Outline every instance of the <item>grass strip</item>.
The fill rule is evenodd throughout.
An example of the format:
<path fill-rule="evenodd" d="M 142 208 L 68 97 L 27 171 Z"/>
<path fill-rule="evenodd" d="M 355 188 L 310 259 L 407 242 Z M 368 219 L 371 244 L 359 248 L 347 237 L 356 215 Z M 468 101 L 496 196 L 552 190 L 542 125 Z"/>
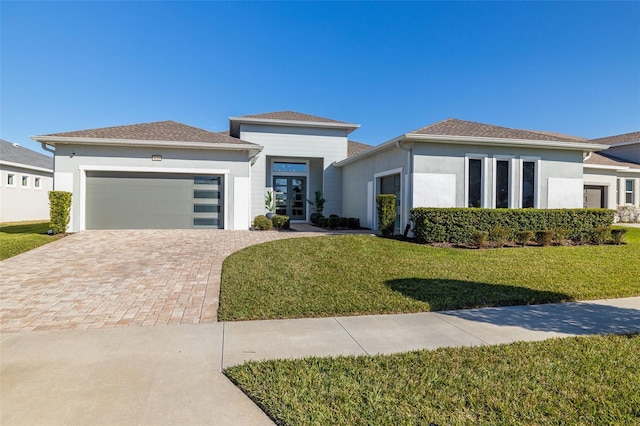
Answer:
<path fill-rule="evenodd" d="M 42 245 L 46 244 L 59 238 L 61 236 L 51 236 L 46 234 L 49 228 L 49 222 L 31 222 L 27 223 L 9 224 L 0 226 L 0 260 L 2 260 L 33 249 Z"/>
<path fill-rule="evenodd" d="M 558 339 L 469 348 L 445 348 L 433 351 L 418 351 L 404 354 L 253 362 L 227 369 L 225 374 L 279 425 L 475 425 L 566 424 L 599 425 L 607 424 L 639 425 L 640 419 L 640 335 L 610 335 Z"/>

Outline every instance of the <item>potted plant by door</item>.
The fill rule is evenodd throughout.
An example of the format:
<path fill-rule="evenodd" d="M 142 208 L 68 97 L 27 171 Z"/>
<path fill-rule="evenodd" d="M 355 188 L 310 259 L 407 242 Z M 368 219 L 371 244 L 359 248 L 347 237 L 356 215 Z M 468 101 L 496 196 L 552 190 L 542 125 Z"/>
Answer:
<path fill-rule="evenodd" d="M 312 207 L 314 211 L 310 217 L 312 224 L 317 224 L 319 219 L 322 215 L 323 210 L 324 206 L 326 200 L 322 196 L 322 191 L 315 191 L 315 200 L 307 200 Z"/>
<path fill-rule="evenodd" d="M 269 190 L 266 194 L 265 199 L 265 207 L 268 212 L 265 216 L 269 219 L 272 219 L 275 214 L 276 206 L 276 199 L 275 194 L 273 190 Z"/>

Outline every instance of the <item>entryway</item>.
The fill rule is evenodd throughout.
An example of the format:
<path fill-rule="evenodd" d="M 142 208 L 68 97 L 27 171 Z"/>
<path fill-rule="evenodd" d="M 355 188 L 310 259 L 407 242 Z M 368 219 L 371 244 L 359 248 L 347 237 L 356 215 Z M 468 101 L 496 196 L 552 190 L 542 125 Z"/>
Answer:
<path fill-rule="evenodd" d="M 584 185 L 584 195 L 583 200 L 585 208 L 605 208 L 605 186 L 588 185 Z"/>
<path fill-rule="evenodd" d="M 306 177 L 279 176 L 273 176 L 273 189 L 276 194 L 276 214 L 288 216 L 292 220 L 306 220 Z"/>

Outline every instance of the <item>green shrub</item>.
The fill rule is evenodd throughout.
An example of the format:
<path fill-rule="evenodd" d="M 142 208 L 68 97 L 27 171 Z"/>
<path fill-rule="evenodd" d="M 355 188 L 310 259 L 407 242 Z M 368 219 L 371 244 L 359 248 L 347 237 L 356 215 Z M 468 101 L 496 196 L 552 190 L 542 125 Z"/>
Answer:
<path fill-rule="evenodd" d="M 391 194 L 381 194 L 376 197 L 379 229 L 383 237 L 387 237 L 392 236 L 394 233 L 396 213 L 395 209 L 396 199 L 395 195 Z"/>
<path fill-rule="evenodd" d="M 344 217 L 340 217 L 339 220 L 339 227 L 342 228 L 348 228 L 348 218 Z"/>
<path fill-rule="evenodd" d="M 554 231 L 552 230 L 540 230 L 536 232 L 536 242 L 542 245 L 543 246 L 549 246 L 551 245 L 553 241 Z"/>
<path fill-rule="evenodd" d="M 615 211 L 607 209 L 497 209 L 475 208 L 413 208 L 411 212 L 411 220 L 413 224 L 413 232 L 419 242 L 434 242 L 441 238 L 443 242 L 462 243 L 470 241 L 471 235 L 475 230 L 488 231 L 493 227 L 501 227 L 510 228 L 516 233 L 523 230 L 546 229 L 555 229 L 560 228 L 569 230 L 568 238 L 579 239 L 582 233 L 590 233 L 592 229 L 598 226 L 612 226 Z"/>
<path fill-rule="evenodd" d="M 591 233 L 591 242 L 595 244 L 603 244 L 608 241 L 611 237 L 611 227 L 599 226 L 593 229 Z"/>
<path fill-rule="evenodd" d="M 284 215 L 277 215 L 277 214 L 272 217 L 272 223 L 274 228 L 279 230 L 284 229 L 290 229 L 290 219 L 288 216 Z"/>
<path fill-rule="evenodd" d="M 614 243 L 618 245 L 623 243 L 625 235 L 626 235 L 627 231 L 627 229 L 615 229 L 611 230 L 611 236 Z"/>
<path fill-rule="evenodd" d="M 471 241 L 473 245 L 480 249 L 486 247 L 487 242 L 489 234 L 488 232 L 484 231 L 474 231 L 471 237 Z"/>
<path fill-rule="evenodd" d="M 351 229 L 360 229 L 360 220 L 359 218 L 355 218 L 352 217 L 348 218 L 348 228 Z"/>
<path fill-rule="evenodd" d="M 523 230 L 525 231 L 520 231 L 516 234 L 517 240 L 518 243 L 524 246 L 528 244 L 534 237 L 534 232 L 529 230 Z"/>
<path fill-rule="evenodd" d="M 329 219 L 323 216 L 318 219 L 318 226 L 322 228 L 324 228 L 328 227 L 328 221 Z"/>
<path fill-rule="evenodd" d="M 562 228 L 557 228 L 554 230 L 553 239 L 554 241 L 559 242 L 563 241 L 568 239 L 570 232 L 568 229 Z"/>
<path fill-rule="evenodd" d="M 70 212 L 72 196 L 71 192 L 59 191 L 51 191 L 47 194 L 49 195 L 50 213 L 50 226 L 53 233 L 57 234 L 66 232 L 70 217 Z"/>
<path fill-rule="evenodd" d="M 491 227 L 488 232 L 488 237 L 490 241 L 495 242 L 498 247 L 503 247 L 507 242 L 511 240 L 512 230 L 508 228 L 498 227 Z"/>
<path fill-rule="evenodd" d="M 340 223 L 340 218 L 337 216 L 333 216 L 333 215 L 329 217 L 327 224 L 330 229 L 337 229 Z"/>
<path fill-rule="evenodd" d="M 339 216 L 335 214 L 330 214 L 329 218 L 338 218 L 339 220 Z"/>
<path fill-rule="evenodd" d="M 265 216 L 264 215 L 260 215 L 255 217 L 254 222 L 254 228 L 258 229 L 259 230 L 269 230 L 273 228 L 273 222 Z"/>

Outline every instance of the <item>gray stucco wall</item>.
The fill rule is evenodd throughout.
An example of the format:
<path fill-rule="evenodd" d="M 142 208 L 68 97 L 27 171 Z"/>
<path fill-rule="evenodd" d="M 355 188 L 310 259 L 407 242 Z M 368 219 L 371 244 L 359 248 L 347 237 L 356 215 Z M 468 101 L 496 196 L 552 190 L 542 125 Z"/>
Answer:
<path fill-rule="evenodd" d="M 249 191 L 248 185 L 249 175 L 248 153 L 244 151 L 226 151 L 141 147 L 124 147 L 89 145 L 69 145 L 57 144 L 55 150 L 55 189 L 60 190 L 72 191 L 73 195 L 71 216 L 70 231 L 78 231 L 82 229 L 81 213 L 83 213 L 85 200 L 81 183 L 82 168 L 87 166 L 104 170 L 125 169 L 137 170 L 143 168 L 165 173 L 169 168 L 174 172 L 179 169 L 191 170 L 195 169 L 208 170 L 228 170 L 229 174 L 225 180 L 226 191 L 227 215 L 225 222 L 226 229 L 246 229 L 248 225 Z M 241 182 L 243 177 L 248 182 L 245 196 L 236 197 L 239 188 L 235 188 L 236 182 Z M 242 208 L 247 218 L 245 223 L 237 223 L 242 216 Z M 152 155 L 162 155 L 162 161 L 152 161 Z"/>
<path fill-rule="evenodd" d="M 625 145 L 611 147 L 603 152 L 607 154 L 607 155 L 611 155 L 627 161 L 635 162 L 640 163 L 640 142 L 637 143 Z"/>

